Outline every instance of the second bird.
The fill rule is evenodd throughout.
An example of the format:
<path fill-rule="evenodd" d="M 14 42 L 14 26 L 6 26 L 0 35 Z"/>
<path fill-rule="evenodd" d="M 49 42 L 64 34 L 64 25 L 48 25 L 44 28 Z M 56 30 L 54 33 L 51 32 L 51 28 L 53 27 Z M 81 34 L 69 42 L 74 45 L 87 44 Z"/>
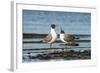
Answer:
<path fill-rule="evenodd" d="M 60 38 L 61 41 L 69 46 L 78 46 L 80 44 L 76 44 L 75 41 L 75 37 L 71 35 L 67 34 L 65 34 L 64 29 L 63 31 L 61 27 Z"/>

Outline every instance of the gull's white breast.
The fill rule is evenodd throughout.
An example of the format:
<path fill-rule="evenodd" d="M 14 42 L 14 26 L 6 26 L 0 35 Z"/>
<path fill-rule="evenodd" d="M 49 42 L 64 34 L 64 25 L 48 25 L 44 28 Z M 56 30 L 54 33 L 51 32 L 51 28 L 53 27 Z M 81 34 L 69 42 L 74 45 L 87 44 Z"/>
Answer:
<path fill-rule="evenodd" d="M 60 40 L 65 43 L 66 43 L 68 42 L 64 40 L 65 36 L 65 34 L 60 34 Z"/>
<path fill-rule="evenodd" d="M 51 29 L 51 33 L 50 31 L 52 38 L 53 39 L 49 42 L 47 43 L 52 43 L 56 41 L 57 37 L 57 33 L 56 33 L 55 29 Z"/>

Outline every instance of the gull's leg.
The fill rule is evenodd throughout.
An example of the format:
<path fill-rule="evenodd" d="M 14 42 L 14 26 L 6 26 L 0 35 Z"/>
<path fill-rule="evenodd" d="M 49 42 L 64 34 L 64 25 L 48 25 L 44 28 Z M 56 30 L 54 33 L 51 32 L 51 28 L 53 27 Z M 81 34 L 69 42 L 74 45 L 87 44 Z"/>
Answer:
<path fill-rule="evenodd" d="M 52 48 L 52 43 L 50 43 L 50 48 Z"/>
<path fill-rule="evenodd" d="M 52 44 L 51 42 L 50 45 L 49 54 L 51 52 Z"/>
<path fill-rule="evenodd" d="M 67 47 L 67 45 L 65 43 L 65 48 L 64 49 L 68 48 Z"/>

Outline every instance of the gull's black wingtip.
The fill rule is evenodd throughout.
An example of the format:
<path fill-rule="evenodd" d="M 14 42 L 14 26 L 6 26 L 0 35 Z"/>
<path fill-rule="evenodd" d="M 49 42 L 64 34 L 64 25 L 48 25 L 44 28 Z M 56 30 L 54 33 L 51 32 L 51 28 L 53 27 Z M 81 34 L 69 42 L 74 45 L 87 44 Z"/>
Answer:
<path fill-rule="evenodd" d="M 79 46 L 79 44 L 75 44 L 75 46 Z"/>
<path fill-rule="evenodd" d="M 38 42 L 42 43 L 45 41 L 41 40 Z"/>
<path fill-rule="evenodd" d="M 81 39 L 78 37 L 76 37 L 76 39 Z"/>

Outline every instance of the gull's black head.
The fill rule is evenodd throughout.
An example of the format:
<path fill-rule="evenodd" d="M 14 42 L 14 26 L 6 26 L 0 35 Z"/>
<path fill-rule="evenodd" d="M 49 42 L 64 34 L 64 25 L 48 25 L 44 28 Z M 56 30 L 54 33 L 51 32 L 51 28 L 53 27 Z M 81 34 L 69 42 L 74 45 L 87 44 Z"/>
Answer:
<path fill-rule="evenodd" d="M 65 33 L 63 29 L 62 28 L 61 26 L 60 28 L 61 32 L 59 33 Z"/>
<path fill-rule="evenodd" d="M 62 30 L 62 28 L 60 33 L 65 33 L 64 30 Z"/>
<path fill-rule="evenodd" d="M 51 24 L 51 26 L 54 30 L 55 27 L 55 24 Z"/>

